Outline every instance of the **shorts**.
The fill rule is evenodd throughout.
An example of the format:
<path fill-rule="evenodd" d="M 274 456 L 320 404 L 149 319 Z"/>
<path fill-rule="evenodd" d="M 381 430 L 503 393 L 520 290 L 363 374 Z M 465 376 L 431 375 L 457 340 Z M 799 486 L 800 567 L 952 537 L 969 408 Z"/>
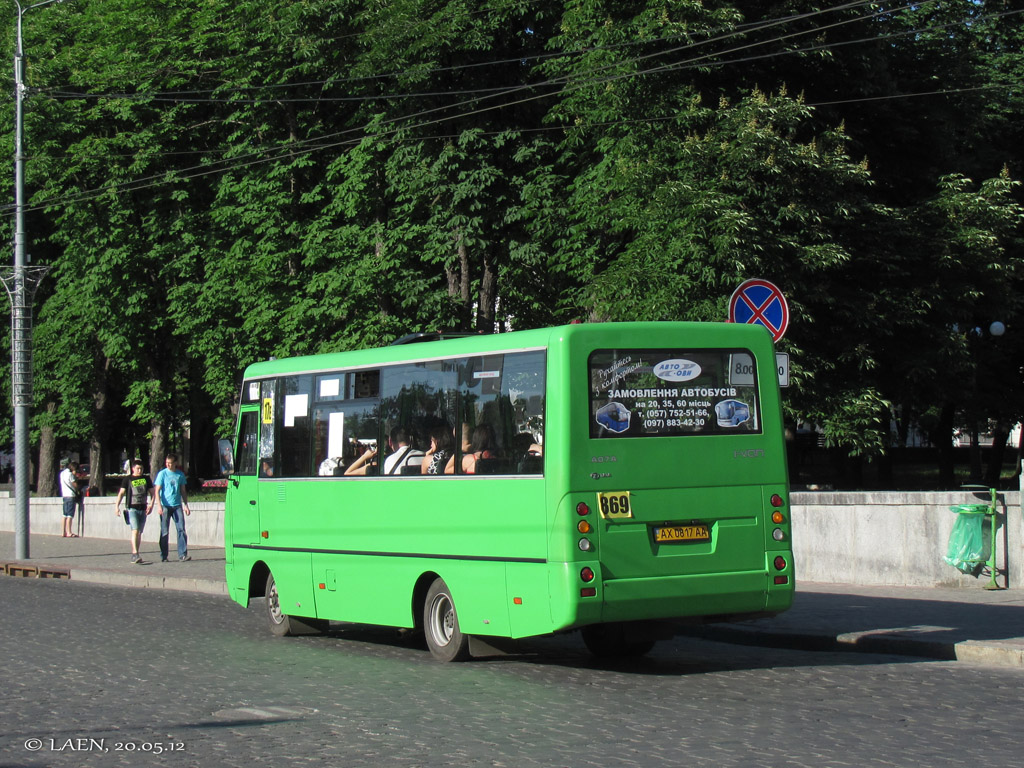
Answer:
<path fill-rule="evenodd" d="M 74 497 L 63 497 L 63 516 L 73 518 L 74 516 L 77 504 L 77 499 Z"/>
<path fill-rule="evenodd" d="M 145 509 L 139 509 L 129 508 L 126 512 L 126 522 L 130 525 L 132 530 L 143 531 L 145 526 L 147 517 Z"/>

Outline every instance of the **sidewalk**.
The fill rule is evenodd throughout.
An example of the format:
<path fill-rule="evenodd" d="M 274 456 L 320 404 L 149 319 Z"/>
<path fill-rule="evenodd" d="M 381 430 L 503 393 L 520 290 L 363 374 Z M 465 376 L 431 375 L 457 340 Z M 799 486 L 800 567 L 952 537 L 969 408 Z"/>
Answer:
<path fill-rule="evenodd" d="M 39 569 L 42 576 L 133 587 L 163 588 L 226 595 L 224 550 L 220 548 L 189 546 L 190 561 L 178 562 L 175 546 L 175 533 L 171 533 L 169 562 L 161 562 L 159 548 L 155 542 L 142 541 L 141 551 L 145 564 L 130 563 L 131 549 L 126 535 L 124 541 L 98 538 L 66 538 L 51 535 L 31 534 L 29 540 L 29 560 L 16 561 L 14 557 L 16 549 L 14 532 L 0 531 L 0 563 L 16 563 L 18 568 Z"/>
<path fill-rule="evenodd" d="M 812 650 L 849 650 L 898 654 L 1024 668 L 1024 589 L 984 591 L 982 579 L 975 588 L 877 587 L 799 582 L 794 608 L 775 618 L 737 624 L 718 624 L 695 628 L 689 633 L 717 640 Z M 87 538 L 68 539 L 32 533 L 29 544 L 31 560 L 14 561 L 15 541 L 12 532 L 0 532 L 0 563 L 15 563 L 15 571 L 38 569 L 43 576 L 62 576 L 77 580 L 125 586 L 174 589 L 226 595 L 223 548 L 190 547 L 191 561 L 161 563 L 156 545 L 143 541 L 144 566 L 131 564 L 128 541 Z"/>

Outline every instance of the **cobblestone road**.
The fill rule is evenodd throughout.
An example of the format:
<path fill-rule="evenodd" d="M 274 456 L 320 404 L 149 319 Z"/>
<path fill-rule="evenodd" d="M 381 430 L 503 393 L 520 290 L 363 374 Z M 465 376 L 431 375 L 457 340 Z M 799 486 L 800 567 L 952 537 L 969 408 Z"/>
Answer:
<path fill-rule="evenodd" d="M 538 641 L 522 656 L 446 665 L 434 662 L 425 650 L 385 629 L 337 627 L 329 637 L 275 639 L 265 630 L 261 612 L 244 609 L 220 597 L 2 577 L 0 581 L 0 766 L 288 766 L 324 764 L 343 768 L 465 766 L 523 767 L 716 766 L 1017 766 L 1024 727 L 1024 672 L 865 654 L 817 653 L 724 645 L 690 638 L 660 644 L 649 658 L 615 668 L 595 664 L 574 635 Z"/>

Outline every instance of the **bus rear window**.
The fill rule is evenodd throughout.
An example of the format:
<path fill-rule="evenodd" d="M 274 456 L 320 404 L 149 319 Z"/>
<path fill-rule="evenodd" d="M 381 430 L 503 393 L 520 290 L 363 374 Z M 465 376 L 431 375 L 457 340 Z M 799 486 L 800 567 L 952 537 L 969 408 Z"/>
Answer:
<path fill-rule="evenodd" d="M 588 360 L 590 438 L 641 437 L 761 433 L 755 359 L 749 351 L 738 349 L 625 349 L 621 350 L 596 350 Z"/>

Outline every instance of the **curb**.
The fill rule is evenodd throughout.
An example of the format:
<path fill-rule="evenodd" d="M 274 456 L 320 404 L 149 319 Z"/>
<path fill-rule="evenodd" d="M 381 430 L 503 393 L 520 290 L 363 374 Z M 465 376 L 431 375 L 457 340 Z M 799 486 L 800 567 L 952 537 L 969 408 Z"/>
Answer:
<path fill-rule="evenodd" d="M 137 588 L 167 589 L 217 595 L 228 596 L 228 592 L 226 582 L 212 579 L 139 573 L 128 573 L 116 570 L 82 567 L 70 568 L 39 563 L 20 561 L 0 562 L 0 574 L 22 578 L 49 578 Z"/>
<path fill-rule="evenodd" d="M 70 579 L 75 581 L 140 588 L 168 589 L 226 596 L 228 595 L 226 583 L 194 578 L 140 574 L 128 574 L 116 571 L 82 568 L 71 570 Z"/>
<path fill-rule="evenodd" d="M 822 633 L 773 631 L 761 629 L 719 626 L 686 628 L 682 634 L 725 643 L 811 651 L 857 652 L 908 656 L 936 660 L 959 661 L 981 665 L 1024 668 L 1024 649 L 1018 644 L 1010 644 L 993 641 L 984 642 L 973 640 L 950 642 L 913 638 L 886 631 L 871 631 L 831 635 Z"/>
<path fill-rule="evenodd" d="M 990 666 L 1006 666 L 1024 668 L 1024 649 L 996 642 L 963 641 L 955 645 L 956 660 Z"/>

